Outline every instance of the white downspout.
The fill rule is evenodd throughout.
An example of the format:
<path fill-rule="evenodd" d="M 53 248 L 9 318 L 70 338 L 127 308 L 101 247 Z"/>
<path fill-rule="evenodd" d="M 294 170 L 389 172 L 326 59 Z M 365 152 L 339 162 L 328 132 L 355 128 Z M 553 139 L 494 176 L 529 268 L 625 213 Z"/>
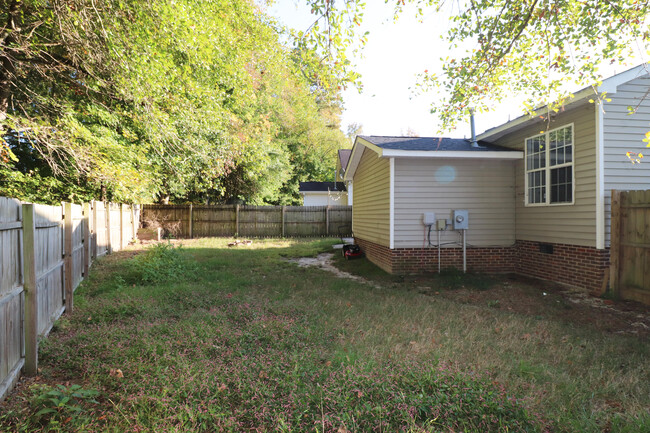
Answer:
<path fill-rule="evenodd" d="M 605 195 L 604 172 L 604 111 L 601 100 L 595 103 L 595 131 L 596 135 L 595 146 L 596 168 L 596 249 L 605 249 L 605 211 L 604 207 Z"/>
<path fill-rule="evenodd" d="M 394 229 L 394 215 L 395 211 L 394 207 L 395 195 L 395 158 L 389 158 L 389 165 L 390 168 L 389 173 L 389 247 L 391 250 L 394 249 L 394 242 L 395 238 Z"/>

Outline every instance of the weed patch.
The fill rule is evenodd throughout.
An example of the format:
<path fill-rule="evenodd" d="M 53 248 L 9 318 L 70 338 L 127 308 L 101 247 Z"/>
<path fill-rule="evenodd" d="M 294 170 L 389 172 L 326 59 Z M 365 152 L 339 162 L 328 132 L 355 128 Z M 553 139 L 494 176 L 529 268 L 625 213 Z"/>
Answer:
<path fill-rule="evenodd" d="M 26 404 L 18 411 L 10 411 L 1 417 L 0 421 L 14 423 L 19 431 L 68 431 L 85 430 L 93 421 L 92 409 L 100 403 L 95 399 L 100 395 L 98 391 L 91 389 L 85 389 L 75 384 L 68 386 L 58 384 L 54 386 L 35 384 L 29 388 L 26 399 Z"/>
<path fill-rule="evenodd" d="M 142 254 L 137 255 L 129 261 L 128 278 L 127 283 L 138 284 L 147 284 L 151 285 L 166 282 L 174 282 L 189 278 L 196 272 L 197 268 L 196 263 L 188 259 L 182 252 L 182 246 L 175 246 L 170 243 L 160 243 L 150 247 Z"/>

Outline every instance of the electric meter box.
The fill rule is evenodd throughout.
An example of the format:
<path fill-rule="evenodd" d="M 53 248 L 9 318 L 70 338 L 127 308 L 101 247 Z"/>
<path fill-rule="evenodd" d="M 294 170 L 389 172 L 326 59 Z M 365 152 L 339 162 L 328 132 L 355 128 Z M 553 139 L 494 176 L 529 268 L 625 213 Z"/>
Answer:
<path fill-rule="evenodd" d="M 459 230 L 468 229 L 468 210 L 453 210 L 453 220 L 454 230 Z"/>
<path fill-rule="evenodd" d="M 431 212 L 425 212 L 423 215 L 423 224 L 426 226 L 431 226 L 436 224 L 435 213 Z"/>

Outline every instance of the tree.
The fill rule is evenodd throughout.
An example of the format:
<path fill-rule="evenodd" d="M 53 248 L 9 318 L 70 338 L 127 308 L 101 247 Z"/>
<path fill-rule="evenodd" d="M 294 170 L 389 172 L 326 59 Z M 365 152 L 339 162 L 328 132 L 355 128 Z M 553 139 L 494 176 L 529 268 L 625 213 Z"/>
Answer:
<path fill-rule="evenodd" d="M 304 128 L 309 122 L 325 129 L 338 122 L 335 104 L 326 105 L 337 98 L 338 84 L 325 63 L 298 64 L 298 58 L 317 58 L 304 49 L 301 56 L 281 45 L 277 29 L 252 0 L 163 0 L 152 2 L 133 0 L 0 0 L 0 137 L 0 194 L 20 195 L 24 200 L 36 197 L 41 186 L 50 185 L 46 201 L 79 200 L 89 197 L 127 201 L 198 201 L 223 202 L 237 199 L 255 203 L 281 202 L 284 185 L 302 169 L 286 139 L 305 136 L 298 146 L 311 159 L 324 160 L 319 146 L 324 142 L 309 141 Z M 291 109 L 301 121 L 289 123 L 281 109 L 294 95 L 301 101 Z"/>
<path fill-rule="evenodd" d="M 441 98 L 437 96 L 431 108 L 441 119 L 441 129 L 450 129 L 460 120 L 466 117 L 469 108 L 479 111 L 485 110 L 515 92 L 528 96 L 526 107 L 530 112 L 541 103 L 546 104 L 553 110 L 558 110 L 570 95 L 567 89 L 569 83 L 579 86 L 596 86 L 601 78 L 599 70 L 604 63 L 623 62 L 636 47 L 645 54 L 648 48 L 650 33 L 648 27 L 649 1 L 642 0 L 462 0 L 449 5 L 443 0 L 409 0 L 421 16 L 431 11 L 442 12 L 444 7 L 449 7 L 451 28 L 445 38 L 450 48 L 469 47 L 459 58 L 442 58 L 443 73 L 439 75 L 430 74 L 426 71 L 420 75 L 420 90 L 425 91 L 435 89 L 444 91 Z M 362 19 L 361 0 L 346 1 L 344 11 L 334 7 L 335 1 L 323 0 L 308 0 L 319 20 L 327 23 L 312 26 L 311 32 L 321 33 L 310 37 L 310 42 L 334 58 L 341 52 L 330 48 L 332 42 L 351 40 L 350 27 L 340 28 L 345 19 L 357 22 Z M 394 3 L 396 17 L 404 12 L 407 0 L 385 0 Z M 357 34 L 355 39 L 363 41 L 366 35 Z M 340 40 L 330 35 L 342 33 Z M 595 100 L 605 95 L 594 94 Z"/>

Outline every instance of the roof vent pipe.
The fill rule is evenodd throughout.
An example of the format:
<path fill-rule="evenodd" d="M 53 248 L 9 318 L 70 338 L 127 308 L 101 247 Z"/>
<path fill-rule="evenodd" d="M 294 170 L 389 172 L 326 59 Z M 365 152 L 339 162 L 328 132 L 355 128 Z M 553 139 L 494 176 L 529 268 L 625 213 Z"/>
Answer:
<path fill-rule="evenodd" d="M 475 130 L 474 111 L 473 109 L 469 109 L 470 118 L 471 136 L 471 146 L 474 148 L 478 148 L 479 146 L 477 142 Z"/>

